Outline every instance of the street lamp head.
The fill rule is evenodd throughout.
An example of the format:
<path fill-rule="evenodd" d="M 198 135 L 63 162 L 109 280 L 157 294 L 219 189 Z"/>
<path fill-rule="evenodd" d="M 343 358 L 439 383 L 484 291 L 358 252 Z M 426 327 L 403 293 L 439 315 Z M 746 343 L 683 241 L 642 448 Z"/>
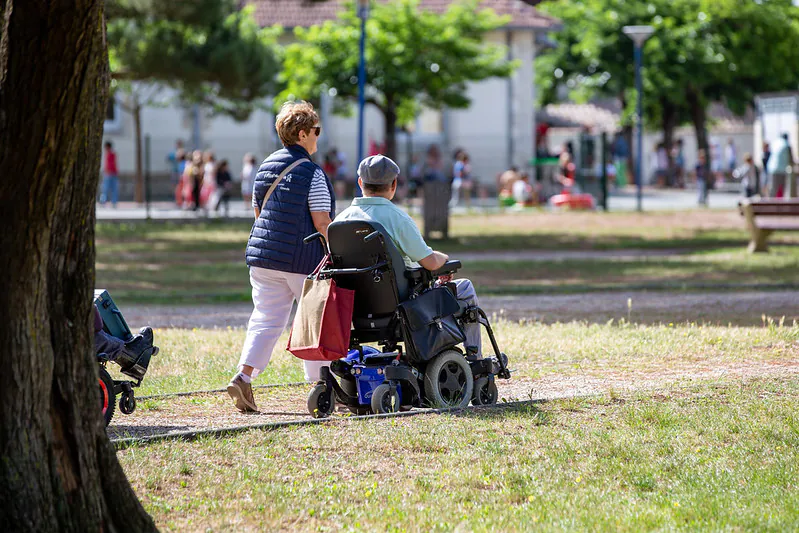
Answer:
<path fill-rule="evenodd" d="M 630 26 L 624 26 L 622 29 L 624 34 L 633 40 L 636 46 L 642 46 L 645 41 L 654 33 L 654 29 L 652 26 L 644 25 L 634 25 Z"/>

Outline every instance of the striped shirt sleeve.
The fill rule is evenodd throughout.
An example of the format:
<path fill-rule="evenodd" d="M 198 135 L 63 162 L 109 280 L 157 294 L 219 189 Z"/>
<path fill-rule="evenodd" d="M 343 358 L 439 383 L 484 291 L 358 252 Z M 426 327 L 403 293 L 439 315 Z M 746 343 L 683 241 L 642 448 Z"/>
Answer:
<path fill-rule="evenodd" d="M 313 177 L 308 198 L 308 204 L 311 212 L 330 212 L 332 202 L 326 176 L 320 168 L 316 168 Z"/>

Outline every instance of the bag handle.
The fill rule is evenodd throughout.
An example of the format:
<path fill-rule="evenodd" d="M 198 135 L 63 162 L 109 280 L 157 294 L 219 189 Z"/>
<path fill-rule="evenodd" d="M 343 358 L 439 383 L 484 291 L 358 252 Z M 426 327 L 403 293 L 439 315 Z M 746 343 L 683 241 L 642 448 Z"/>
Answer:
<path fill-rule="evenodd" d="M 277 179 L 273 183 L 268 190 L 264 198 L 263 202 L 261 206 L 261 212 L 264 211 L 268 200 L 282 179 L 292 170 L 299 165 L 306 162 L 310 162 L 310 160 L 306 158 L 302 158 L 294 162 L 281 172 Z"/>
<path fill-rule="evenodd" d="M 331 257 L 331 253 L 327 252 L 319 264 L 314 270 L 308 277 L 307 279 L 317 279 L 318 275 L 324 266 L 330 262 Z"/>

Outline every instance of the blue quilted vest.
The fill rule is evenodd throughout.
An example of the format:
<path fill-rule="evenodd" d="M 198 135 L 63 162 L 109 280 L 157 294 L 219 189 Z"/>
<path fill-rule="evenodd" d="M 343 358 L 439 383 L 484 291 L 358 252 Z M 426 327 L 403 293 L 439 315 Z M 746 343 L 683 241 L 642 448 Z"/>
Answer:
<path fill-rule="evenodd" d="M 315 241 L 309 244 L 302 243 L 304 238 L 316 232 L 308 204 L 308 197 L 314 172 L 319 167 L 312 161 L 297 166 L 285 176 L 268 200 L 267 204 L 253 224 L 246 251 L 246 263 L 250 266 L 306 275 L 311 273 L 323 258 L 324 251 L 320 241 Z M 262 206 L 266 192 L 282 171 L 295 161 L 304 158 L 311 159 L 307 151 L 298 145 L 293 145 L 272 153 L 261 165 L 255 177 L 253 199 Z M 335 196 L 329 178 L 327 184 L 331 198 L 331 220 L 335 215 Z"/>

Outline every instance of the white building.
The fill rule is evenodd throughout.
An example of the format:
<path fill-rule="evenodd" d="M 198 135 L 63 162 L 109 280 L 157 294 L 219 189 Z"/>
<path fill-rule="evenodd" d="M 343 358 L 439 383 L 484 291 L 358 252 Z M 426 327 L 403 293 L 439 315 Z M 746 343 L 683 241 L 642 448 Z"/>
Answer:
<path fill-rule="evenodd" d="M 492 79 L 469 85 L 468 92 L 473 104 L 466 110 L 426 110 L 418 119 L 410 143 L 414 153 L 423 152 L 430 143 L 440 144 L 446 157 L 457 147 L 465 149 L 471 156 L 474 177 L 485 183 L 493 185 L 495 175 L 513 165 L 525 168 L 534 153 L 535 108 L 534 62 L 537 43 L 547 32 L 557 29 L 558 22 L 532 7 L 533 0 L 484 0 L 481 5 L 501 15 L 511 15 L 511 22 L 506 26 L 488 35 L 487 40 L 507 46 L 509 59 L 520 60 L 520 66 L 509 79 Z M 274 128 L 274 115 L 265 111 L 256 111 L 246 122 L 240 123 L 224 117 L 207 117 L 201 111 L 168 106 L 143 108 L 141 116 L 142 134 L 150 137 L 154 197 L 165 197 L 169 192 L 167 155 L 173 150 L 176 139 L 183 139 L 187 146 L 213 149 L 218 160 L 227 159 L 236 178 L 239 174 L 243 154 L 251 152 L 261 159 L 280 146 Z M 278 24 L 284 27 L 288 41 L 294 27 L 306 27 L 336 18 L 337 11 L 345 8 L 344 0 L 330 0 L 318 3 L 293 0 L 249 0 L 255 7 L 256 18 L 263 27 Z M 131 198 L 133 189 L 132 177 L 135 167 L 135 137 L 132 117 L 118 104 L 111 106 L 105 129 L 105 139 L 112 142 L 117 152 L 121 178 L 122 198 Z M 319 152 L 333 145 L 346 152 L 349 169 L 353 172 L 357 151 L 357 119 L 331 115 L 329 101 L 323 101 L 321 112 L 324 131 Z M 371 138 L 382 143 L 383 129 L 382 115 L 367 105 L 365 124 L 365 144 Z M 398 163 L 404 167 L 408 160 L 408 138 L 400 132 L 398 138 Z M 420 8 L 442 13 L 451 2 L 447 0 L 421 0 Z"/>

